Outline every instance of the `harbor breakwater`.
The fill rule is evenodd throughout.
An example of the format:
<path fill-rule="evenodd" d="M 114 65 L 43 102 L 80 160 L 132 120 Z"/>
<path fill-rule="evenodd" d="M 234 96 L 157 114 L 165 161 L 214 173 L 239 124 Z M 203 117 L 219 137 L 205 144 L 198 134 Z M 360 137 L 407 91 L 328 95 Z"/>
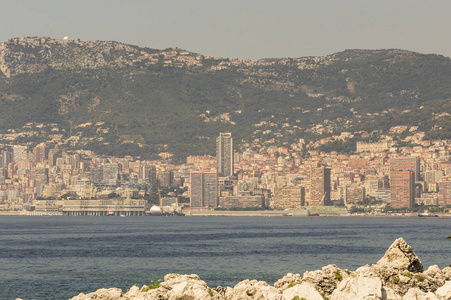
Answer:
<path fill-rule="evenodd" d="M 388 249 L 385 254 L 376 264 L 363 266 L 353 271 L 339 268 L 335 265 L 328 265 L 319 270 L 307 271 L 302 275 L 289 273 L 271 285 L 263 281 L 245 279 L 232 287 L 210 287 L 196 275 L 167 274 L 161 282 L 157 281 L 143 287 L 133 286 L 125 292 L 117 288 L 101 289 L 87 294 L 81 293 L 70 300 L 107 299 L 121 300 L 126 299 L 166 299 L 170 300 L 181 299 L 187 300 L 202 299 L 230 300 L 253 299 L 297 300 L 304 299 L 322 300 L 327 299 L 333 300 L 350 299 L 367 299 L 408 300 L 412 299 L 445 300 L 451 299 L 451 267 L 446 267 L 442 269 L 435 265 L 429 267 L 425 270 L 420 260 L 409 245 L 401 238 L 397 238 Z"/>

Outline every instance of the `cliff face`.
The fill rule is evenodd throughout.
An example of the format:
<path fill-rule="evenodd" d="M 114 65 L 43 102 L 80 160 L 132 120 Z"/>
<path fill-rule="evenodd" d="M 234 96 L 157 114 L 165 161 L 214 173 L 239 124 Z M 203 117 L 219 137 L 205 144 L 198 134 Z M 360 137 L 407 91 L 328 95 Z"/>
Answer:
<path fill-rule="evenodd" d="M 128 66 L 133 64 L 133 58 L 140 55 L 140 51 L 135 47 L 115 42 L 93 41 L 65 40 L 58 40 L 47 38 L 20 38 L 8 40 L 0 44 L 0 69 L 5 76 L 9 78 L 17 74 L 42 72 L 48 69 L 65 70 L 73 69 L 77 70 L 88 69 L 95 69 L 105 67 L 111 68 Z"/>

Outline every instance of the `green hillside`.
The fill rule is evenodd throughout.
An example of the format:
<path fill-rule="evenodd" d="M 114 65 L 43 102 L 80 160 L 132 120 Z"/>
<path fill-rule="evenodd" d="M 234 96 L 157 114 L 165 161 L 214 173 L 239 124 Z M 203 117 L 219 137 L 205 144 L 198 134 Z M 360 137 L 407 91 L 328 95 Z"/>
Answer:
<path fill-rule="evenodd" d="M 324 124 L 324 119 L 339 130 L 345 122 L 368 129 L 372 126 L 383 128 L 387 123 L 374 120 L 374 116 L 368 119 L 367 114 L 382 113 L 391 109 L 398 111 L 426 106 L 432 101 L 451 98 L 451 60 L 442 56 L 421 54 L 399 50 L 349 50 L 324 57 L 316 57 L 262 60 L 257 62 L 212 58 L 178 49 L 155 50 L 111 42 L 66 42 L 47 39 L 30 38 L 5 42 L 0 48 L 0 107 L 0 128 L 3 132 L 12 128 L 20 128 L 27 123 L 56 123 L 63 128 L 65 135 L 83 134 L 98 137 L 98 131 L 76 128 L 78 124 L 105 122 L 108 132 L 101 141 L 94 139 L 84 146 L 106 154 L 123 155 L 128 153 L 149 157 L 164 150 L 182 157 L 191 154 L 214 154 L 214 138 L 222 131 L 232 132 L 238 144 L 250 142 L 256 137 L 269 138 L 255 132 L 255 124 L 266 121 L 287 129 L 279 141 L 290 142 L 313 134 L 307 129 L 316 124 Z M 136 143 L 121 143 L 121 136 L 137 137 Z M 423 121 L 426 131 L 431 131 L 432 121 Z M 394 123 L 402 123 L 404 119 L 400 118 Z M 442 134 L 436 130 L 435 136 Z"/>

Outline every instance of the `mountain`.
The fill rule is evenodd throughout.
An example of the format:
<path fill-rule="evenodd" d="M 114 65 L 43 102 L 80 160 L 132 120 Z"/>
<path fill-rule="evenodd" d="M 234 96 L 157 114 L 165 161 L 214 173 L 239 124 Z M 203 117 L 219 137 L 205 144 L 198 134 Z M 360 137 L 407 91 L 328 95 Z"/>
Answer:
<path fill-rule="evenodd" d="M 451 98 L 451 59 L 438 55 L 428 55 L 402 50 L 348 50 L 322 57 L 310 57 L 275 59 L 264 59 L 256 61 L 210 57 L 177 48 L 160 50 L 129 45 L 117 42 L 66 40 L 33 37 L 10 39 L 0 44 L 0 131 L 5 132 L 12 129 L 20 130 L 26 123 L 45 124 L 58 124 L 59 131 L 66 136 L 78 136 L 86 142 L 75 145 L 107 154 L 123 155 L 127 153 L 146 156 L 165 151 L 175 153 L 179 158 L 191 154 L 214 153 L 214 141 L 219 132 L 232 132 L 238 145 L 265 143 L 290 143 L 300 138 L 308 138 L 325 132 L 314 132 L 318 125 L 330 127 L 332 131 L 376 126 L 375 116 L 398 113 L 406 109 L 414 110 L 433 102 Z M 433 125 L 428 121 L 424 131 L 432 130 Z M 31 141 L 36 143 L 42 136 Z M 397 122 L 404 122 L 401 117 Z"/>

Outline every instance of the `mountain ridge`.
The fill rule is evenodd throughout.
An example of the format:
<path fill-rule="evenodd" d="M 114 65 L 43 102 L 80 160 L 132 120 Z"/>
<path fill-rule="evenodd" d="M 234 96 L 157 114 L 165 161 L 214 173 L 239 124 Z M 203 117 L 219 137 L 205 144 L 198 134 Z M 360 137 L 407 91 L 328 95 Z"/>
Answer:
<path fill-rule="evenodd" d="M 232 132 L 241 145 L 246 145 L 257 139 L 275 144 L 289 143 L 300 138 L 315 138 L 314 127 L 322 124 L 333 131 L 356 128 L 378 114 L 393 110 L 415 109 L 433 101 L 451 98 L 451 59 L 436 54 L 422 54 L 400 49 L 374 50 L 346 50 L 326 56 L 272 59 L 254 61 L 212 57 L 176 48 L 160 50 L 115 42 L 66 40 L 56 40 L 48 38 L 16 38 L 0 43 L 0 130 L 19 128 L 28 122 L 59 123 L 66 135 L 73 134 L 72 129 L 83 123 L 106 122 L 112 139 L 128 135 L 140 136 L 141 146 L 124 144 L 124 151 L 134 146 L 137 153 L 143 151 L 157 152 L 162 150 L 159 145 L 164 145 L 166 150 L 180 155 L 214 153 L 214 138 L 220 132 Z M 277 124 L 266 128 L 265 134 L 255 133 L 255 127 L 262 122 Z M 112 146 L 101 140 L 83 146 L 95 148 Z"/>

